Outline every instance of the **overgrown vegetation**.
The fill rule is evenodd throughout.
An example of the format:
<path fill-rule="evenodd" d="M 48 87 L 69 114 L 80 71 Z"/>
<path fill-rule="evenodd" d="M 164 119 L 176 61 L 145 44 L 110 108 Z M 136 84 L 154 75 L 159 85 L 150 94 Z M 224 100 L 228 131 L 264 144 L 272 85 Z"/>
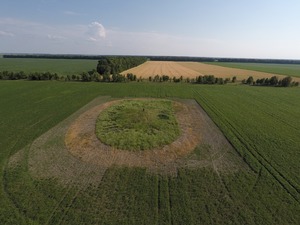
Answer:
<path fill-rule="evenodd" d="M 176 139 L 180 133 L 174 110 L 172 101 L 166 100 L 151 100 L 125 100 L 122 102 L 112 106 L 106 109 L 99 115 L 96 126 L 96 133 L 99 139 L 104 143 L 111 146 L 126 150 L 134 151 L 139 150 L 146 150 L 169 144 Z"/>

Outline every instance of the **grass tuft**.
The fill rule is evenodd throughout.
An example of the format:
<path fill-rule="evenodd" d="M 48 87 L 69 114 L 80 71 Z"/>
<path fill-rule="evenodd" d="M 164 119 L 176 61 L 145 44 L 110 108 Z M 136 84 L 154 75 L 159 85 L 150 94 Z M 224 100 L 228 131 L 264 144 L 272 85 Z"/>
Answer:
<path fill-rule="evenodd" d="M 169 100 L 151 100 L 125 100 L 118 104 L 110 107 L 103 111 L 99 116 L 96 125 L 96 134 L 101 141 L 106 144 L 120 149 L 133 151 L 142 150 L 147 150 L 169 144 L 177 138 L 180 133 L 173 106 L 173 102 Z"/>

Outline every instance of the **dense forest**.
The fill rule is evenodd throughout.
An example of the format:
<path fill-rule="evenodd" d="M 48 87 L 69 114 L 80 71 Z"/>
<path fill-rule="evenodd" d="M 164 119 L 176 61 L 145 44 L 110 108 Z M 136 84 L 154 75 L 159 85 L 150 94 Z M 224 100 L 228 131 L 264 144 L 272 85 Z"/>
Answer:
<path fill-rule="evenodd" d="M 283 59 L 266 59 L 244 58 L 229 58 L 207 57 L 200 57 L 178 56 L 133 56 L 101 55 L 85 55 L 63 54 L 57 54 L 59 55 L 53 54 L 4 54 L 2 58 L 35 58 L 58 59 L 91 59 L 98 60 L 102 58 L 110 57 L 114 58 L 125 57 L 139 57 L 146 58 L 153 61 L 181 61 L 204 62 L 230 62 L 253 63 L 265 63 L 288 64 L 300 64 L 300 60 L 296 60 L 290 59 L 291 60 Z"/>
<path fill-rule="evenodd" d="M 147 58 L 145 57 L 131 56 L 133 57 L 128 56 L 120 57 L 122 56 L 117 57 L 111 56 L 107 56 L 109 57 L 101 57 L 98 62 L 97 68 L 97 72 L 101 75 L 106 75 L 117 74 L 121 72 L 137 66 L 147 61 Z"/>

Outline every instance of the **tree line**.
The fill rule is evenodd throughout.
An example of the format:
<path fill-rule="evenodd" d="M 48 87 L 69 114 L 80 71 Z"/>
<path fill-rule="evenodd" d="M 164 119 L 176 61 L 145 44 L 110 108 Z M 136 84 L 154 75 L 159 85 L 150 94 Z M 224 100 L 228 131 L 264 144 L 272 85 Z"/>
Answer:
<path fill-rule="evenodd" d="M 51 80 L 62 81 L 76 81 L 89 82 L 93 81 L 98 82 L 117 82 L 136 81 L 140 81 L 141 79 L 140 77 L 139 80 L 135 74 L 129 73 L 125 75 L 119 74 L 114 74 L 107 76 L 100 75 L 96 70 L 91 70 L 93 71 L 84 72 L 80 74 L 76 75 L 75 74 L 71 75 L 64 76 L 60 76 L 56 73 L 44 72 L 40 72 L 26 73 L 22 71 L 18 72 L 0 71 L 0 80 L 19 80 L 42 81 Z"/>
<path fill-rule="evenodd" d="M 149 56 L 145 55 L 144 58 L 154 61 L 182 61 L 205 62 L 230 62 L 253 63 L 264 63 L 287 64 L 300 64 L 300 60 L 273 59 L 266 59 L 244 58 L 229 58 L 207 57 L 200 57 L 178 56 Z M 129 57 L 142 57 L 140 56 L 129 56 L 107 55 L 88 55 L 68 54 L 4 54 L 2 58 L 34 58 L 57 59 L 84 59 L 97 60 L 100 58 L 107 58 L 114 57 L 112 58 Z"/>
<path fill-rule="evenodd" d="M 22 71 L 18 72 L 2 71 L 0 71 L 0 80 L 19 80 L 23 79 L 30 80 L 60 80 L 65 78 L 62 76 L 60 77 L 57 73 L 43 72 L 36 72 L 26 73 Z"/>
<path fill-rule="evenodd" d="M 270 78 L 263 78 L 255 80 L 254 79 L 252 76 L 249 76 L 248 79 L 245 79 L 241 82 L 244 84 L 259 86 L 265 86 L 284 87 L 288 87 L 299 86 L 299 82 L 293 81 L 292 77 L 290 76 L 285 77 L 281 79 L 280 80 L 277 76 L 273 76 Z"/>

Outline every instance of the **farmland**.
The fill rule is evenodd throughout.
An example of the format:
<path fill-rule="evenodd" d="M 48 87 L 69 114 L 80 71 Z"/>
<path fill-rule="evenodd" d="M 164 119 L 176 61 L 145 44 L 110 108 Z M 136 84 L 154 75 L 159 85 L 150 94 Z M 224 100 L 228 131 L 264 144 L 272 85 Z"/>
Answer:
<path fill-rule="evenodd" d="M 150 76 L 154 77 L 156 75 L 167 75 L 171 77 L 178 77 L 183 76 L 183 78 L 194 78 L 200 75 L 213 75 L 217 77 L 224 78 L 231 78 L 235 75 L 239 81 L 240 80 L 246 79 L 250 76 L 253 76 L 254 79 L 261 78 L 269 78 L 275 75 L 274 74 L 265 72 L 260 72 L 252 70 L 252 71 L 244 69 L 232 68 L 225 67 L 217 65 L 213 65 L 195 62 L 182 62 L 160 61 L 149 61 L 139 66 L 122 72 L 122 74 L 132 73 L 138 76 L 146 79 Z M 283 78 L 283 75 L 278 75 L 278 77 Z M 300 80 L 298 77 L 294 80 L 298 81 Z"/>
<path fill-rule="evenodd" d="M 224 67 L 235 68 L 247 70 L 257 71 L 266 73 L 277 74 L 285 75 L 287 76 L 300 77 L 300 65 L 298 64 L 273 64 L 267 63 L 269 64 L 263 63 L 224 63 L 217 62 L 213 63 L 208 63 L 212 65 L 216 65 Z"/>
<path fill-rule="evenodd" d="M 0 58 L 0 71 L 18 72 L 22 71 L 26 73 L 33 72 L 45 72 L 56 73 L 59 75 L 68 75 L 79 74 L 83 72 L 86 72 L 91 70 L 96 69 L 97 64 L 97 60 L 91 60 L 69 59 L 44 59 L 22 58 Z"/>
<path fill-rule="evenodd" d="M 266 64 L 244 63 L 209 63 L 187 62 L 159 61 L 148 61 L 138 66 L 122 72 L 123 75 L 127 75 L 127 73 L 131 73 L 135 75 L 139 78 L 147 79 L 151 76 L 153 78 L 157 75 L 167 75 L 171 78 L 175 77 L 180 79 L 180 77 L 193 79 L 201 75 L 213 75 L 220 78 L 231 78 L 235 75 L 239 81 L 246 79 L 251 75 L 255 80 L 259 78 L 269 78 L 276 75 L 281 79 L 288 75 L 293 76 L 295 81 L 300 81 L 299 71 L 300 71 L 299 65 L 279 64 Z M 36 72 L 40 73 L 45 72 L 56 73 L 60 76 L 74 75 L 78 75 L 85 72 L 97 69 L 98 60 L 78 59 L 56 59 L 34 58 L 0 58 L 0 71 L 18 72 L 22 71 L 26 73 Z"/>
<path fill-rule="evenodd" d="M 195 77 L 201 74 L 198 73 L 198 72 L 181 65 L 175 62 L 167 61 L 163 62 L 157 61 L 149 61 L 137 67 L 122 72 L 122 74 L 132 73 L 138 76 L 138 77 L 142 77 L 147 79 L 149 76 L 162 75 L 168 75 L 172 77 L 174 76 L 179 77 L 181 76 L 194 78 Z"/>
<path fill-rule="evenodd" d="M 241 86 L 212 86 L 183 84 L 127 83 L 114 84 L 108 83 L 46 82 L 0 81 L 0 119 L 0 156 L 1 174 L 0 205 L 0 221 L 6 224 L 176 224 L 297 224 L 300 219 L 300 177 L 299 173 L 300 125 L 300 88 L 276 88 Z M 48 151 L 49 166 L 55 177 L 41 169 L 43 165 L 38 160 L 45 149 L 64 146 L 63 136 L 59 134 L 69 127 L 64 125 L 70 123 L 89 108 L 123 97 L 145 98 L 144 97 L 180 99 L 178 100 L 193 99 L 202 106 L 233 146 L 235 150 L 223 150 L 219 152 L 207 145 L 201 143 L 188 155 L 183 159 L 190 163 L 179 167 L 174 175 L 150 172 L 144 167 L 113 165 L 104 170 L 98 170 L 96 165 L 90 165 L 79 159 L 65 154 L 58 158 L 55 152 Z M 178 64 L 180 68 L 189 68 L 185 65 Z M 53 139 L 46 139 L 51 134 Z"/>

